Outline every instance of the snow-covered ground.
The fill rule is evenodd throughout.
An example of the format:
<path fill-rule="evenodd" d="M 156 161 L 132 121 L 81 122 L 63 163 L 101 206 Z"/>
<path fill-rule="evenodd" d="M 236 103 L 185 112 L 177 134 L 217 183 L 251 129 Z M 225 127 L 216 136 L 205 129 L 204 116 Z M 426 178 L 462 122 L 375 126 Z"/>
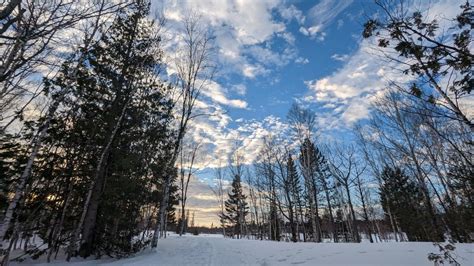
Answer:
<path fill-rule="evenodd" d="M 439 251 L 430 243 L 417 243 L 411 242 L 393 243 L 363 243 L 359 244 L 351 243 L 296 243 L 250 240 L 225 239 L 215 235 L 185 236 L 181 237 L 171 234 L 167 239 L 160 240 L 157 251 L 146 250 L 133 257 L 120 260 L 107 259 L 73 262 L 67 265 L 81 266 L 104 265 L 116 266 L 121 265 L 378 265 L 434 265 L 427 258 L 427 253 Z M 474 244 L 456 244 L 457 260 L 463 265 L 474 265 Z M 52 264 L 65 264 L 64 261 L 58 261 Z"/>

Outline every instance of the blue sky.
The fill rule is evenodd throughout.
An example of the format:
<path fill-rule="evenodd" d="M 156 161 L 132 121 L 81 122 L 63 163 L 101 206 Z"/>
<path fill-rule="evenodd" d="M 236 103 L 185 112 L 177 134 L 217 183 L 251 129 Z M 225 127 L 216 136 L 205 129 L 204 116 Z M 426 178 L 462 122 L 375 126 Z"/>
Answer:
<path fill-rule="evenodd" d="M 277 128 L 284 128 L 285 118 L 289 108 L 294 101 L 312 107 L 319 115 L 319 128 L 327 136 L 342 135 L 337 138 L 344 138 L 345 129 L 350 126 L 346 121 L 335 121 L 332 116 L 338 112 L 340 116 L 348 102 L 334 102 L 330 94 L 316 100 L 311 84 L 331 75 L 346 65 L 353 54 L 357 53 L 361 40 L 361 31 L 366 18 L 372 16 L 369 10 L 374 10 L 372 1 L 333 0 L 310 1 L 260 0 L 256 1 L 242 0 L 213 0 L 189 1 L 165 1 L 155 5 L 166 15 L 171 40 L 167 44 L 174 49 L 182 18 L 191 12 L 201 13 L 201 24 L 215 35 L 215 61 L 218 65 L 218 71 L 213 84 L 203 91 L 201 99 L 203 109 L 212 110 L 213 116 L 209 119 L 201 118 L 194 122 L 196 126 L 192 131 L 195 139 L 209 143 L 207 151 L 215 155 L 215 159 L 224 160 L 236 145 L 246 146 L 230 142 L 243 142 L 262 137 L 269 133 L 276 133 Z M 246 154 L 256 154 L 258 143 L 252 142 L 250 147 L 242 147 Z M 212 148 L 217 142 L 220 147 L 217 151 Z M 251 162 L 254 156 L 248 155 L 247 162 Z"/>
<path fill-rule="evenodd" d="M 352 15 L 362 13 L 362 5 L 358 3 L 352 3 L 338 13 L 334 12 L 335 16 L 324 22 L 321 33 L 313 38 L 305 35 L 299 30 L 307 25 L 311 27 L 310 23 L 301 24 L 294 19 L 286 25 L 286 29 L 294 38 L 294 48 L 298 55 L 285 66 L 269 66 L 269 74 L 253 79 L 239 76 L 233 77 L 232 82 L 241 82 L 247 86 L 247 95 L 246 99 L 250 108 L 246 110 L 236 110 L 232 112 L 238 117 L 262 119 L 270 115 L 285 117 L 287 111 L 292 102 L 307 95 L 309 91 L 304 81 L 318 79 L 330 74 L 343 65 L 343 58 L 356 51 L 363 21 L 362 17 Z M 269 42 L 275 52 L 280 52 L 289 46 L 286 40 L 277 37 Z M 302 12 L 310 10 L 315 4 L 310 1 L 298 1 L 293 6 Z M 323 39 L 322 32 L 325 35 Z"/>
<path fill-rule="evenodd" d="M 160 1 L 156 0 L 153 7 L 163 11 L 166 17 L 169 37 L 164 50 L 179 46 L 180 23 L 185 15 L 194 12 L 201 14 L 201 24 L 215 35 L 215 63 L 219 66 L 215 80 L 204 88 L 198 106 L 198 112 L 212 113 L 212 116 L 198 118 L 192 123 L 187 139 L 201 143 L 200 159 L 197 163 L 201 170 L 191 184 L 189 205 L 200 212 L 195 214 L 197 221 L 205 224 L 216 220 L 214 199 L 208 187 L 209 180 L 213 178 L 211 168 L 226 164 L 229 156 L 235 152 L 241 153 L 246 163 L 254 161 L 265 136 L 286 134 L 288 127 L 284 121 L 289 108 L 294 101 L 310 107 L 316 112 L 321 141 L 334 141 L 351 142 L 351 128 L 354 124 L 367 118 L 370 113 L 370 103 L 381 94 L 389 80 L 405 84 L 413 79 L 395 71 L 396 63 L 384 61 L 377 53 L 371 40 L 362 40 L 361 33 L 364 22 L 369 18 L 377 15 L 374 0 L 294 0 L 168 0 Z M 458 11 L 461 0 L 416 0 L 407 2 L 408 9 L 431 10 L 426 15 L 439 20 L 441 28 L 447 29 L 449 25 L 447 18 L 453 18 Z"/>

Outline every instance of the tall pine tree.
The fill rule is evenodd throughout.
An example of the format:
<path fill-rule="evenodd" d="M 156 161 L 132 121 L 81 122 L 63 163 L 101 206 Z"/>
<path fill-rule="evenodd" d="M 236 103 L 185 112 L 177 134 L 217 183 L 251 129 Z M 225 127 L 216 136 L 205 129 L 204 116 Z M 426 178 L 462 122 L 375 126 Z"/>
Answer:
<path fill-rule="evenodd" d="M 228 193 L 229 199 L 225 201 L 225 212 L 221 217 L 226 220 L 227 224 L 231 224 L 233 235 L 237 235 L 237 238 L 241 238 L 242 234 L 244 233 L 244 229 L 246 222 L 245 218 L 248 213 L 248 204 L 246 201 L 246 197 L 243 193 L 241 182 L 241 178 L 239 175 L 235 175 L 233 179 L 231 192 Z"/>

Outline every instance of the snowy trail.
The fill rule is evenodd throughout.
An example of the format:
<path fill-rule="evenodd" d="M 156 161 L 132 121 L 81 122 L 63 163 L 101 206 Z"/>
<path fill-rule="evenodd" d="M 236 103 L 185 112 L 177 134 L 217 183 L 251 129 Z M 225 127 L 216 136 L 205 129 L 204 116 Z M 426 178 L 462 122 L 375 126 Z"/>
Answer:
<path fill-rule="evenodd" d="M 130 258 L 119 260 L 108 259 L 76 262 L 68 264 L 58 260 L 56 264 L 78 266 L 101 265 L 117 266 L 122 265 L 209 265 L 213 266 L 224 265 L 363 265 L 388 265 L 393 266 L 398 265 L 402 266 L 434 265 L 427 258 L 428 252 L 439 252 L 431 243 L 407 243 L 363 243 L 359 244 L 351 243 L 296 243 L 248 240 L 225 239 L 220 237 L 210 235 L 204 236 L 178 236 L 172 235 L 166 239 L 160 240 L 157 251 L 147 250 Z M 474 244 L 457 244 L 456 254 L 461 265 L 474 265 Z"/>
<path fill-rule="evenodd" d="M 210 265 L 214 266 L 221 265 L 375 265 L 405 265 L 434 265 L 427 258 L 428 252 L 437 252 L 436 248 L 430 243 L 378 243 L 374 244 L 366 243 L 359 244 L 349 243 L 325 243 L 321 244 L 311 243 L 297 243 L 227 239 L 209 236 L 186 236 L 184 237 L 171 237 L 161 241 L 157 252 L 119 261 L 112 262 L 113 265 Z M 474 265 L 474 244 L 457 244 L 457 251 L 461 265 Z"/>

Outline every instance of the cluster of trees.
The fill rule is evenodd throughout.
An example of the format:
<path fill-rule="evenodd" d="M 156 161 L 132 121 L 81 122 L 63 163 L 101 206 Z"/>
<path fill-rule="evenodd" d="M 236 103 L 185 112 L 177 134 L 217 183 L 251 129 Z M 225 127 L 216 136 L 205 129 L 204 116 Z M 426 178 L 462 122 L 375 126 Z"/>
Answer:
<path fill-rule="evenodd" d="M 11 259 L 10 250 L 22 248 L 25 255 L 44 256 L 49 260 L 64 252 L 68 260 L 75 256 L 126 256 L 147 246 L 155 247 L 169 224 L 177 224 L 177 232 L 184 233 L 190 219 L 186 211 L 187 192 L 199 144 L 183 142 L 201 90 L 213 78 L 214 68 L 211 58 L 211 37 L 192 15 L 183 20 L 182 44 L 169 57 L 172 62 L 165 62 L 162 47 L 162 20 L 150 17 L 150 1 L 66 1 L 6 0 L 0 6 L 0 260 L 6 266 Z M 435 20 L 429 21 L 419 12 L 407 12 L 402 5 L 391 6 L 389 1 L 377 1 L 385 14 L 366 22 L 363 37 L 375 39 L 386 59 L 403 67 L 409 84 L 392 82 L 373 105 L 370 118 L 354 128 L 354 144 L 350 146 L 330 145 L 318 138 L 316 113 L 294 104 L 287 117 L 293 134 L 269 137 L 265 140 L 257 161 L 252 167 L 245 166 L 240 154 L 234 154 L 229 167 L 233 187 L 226 196 L 226 183 L 222 169 L 218 170 L 214 191 L 219 200 L 221 225 L 224 235 L 272 240 L 358 242 L 365 236 L 371 241 L 389 239 L 417 241 L 439 241 L 448 237 L 460 242 L 472 242 L 473 192 L 474 181 L 472 121 L 473 56 L 472 51 L 473 8 L 467 1 L 453 21 L 455 27 L 447 38 Z M 176 216 L 174 206 L 180 202 L 180 211 Z M 173 69 L 171 77 L 166 71 L 169 66 Z"/>
<path fill-rule="evenodd" d="M 311 111 L 294 104 L 289 113 L 288 118 L 297 134 L 294 140 L 272 137 L 266 139 L 259 155 L 258 161 L 252 166 L 244 166 L 239 159 L 232 160 L 230 169 L 241 169 L 237 171 L 230 171 L 233 180 L 227 201 L 219 200 L 223 206 L 219 215 L 223 226 L 227 235 L 240 237 L 244 235 L 251 236 L 256 239 L 321 242 L 325 239 L 330 239 L 335 242 L 360 242 L 362 231 L 372 242 L 374 233 L 379 233 L 380 238 L 389 238 L 387 230 L 383 230 L 386 225 L 376 212 L 374 193 L 373 189 L 369 188 L 364 177 L 366 166 L 357 158 L 355 149 L 351 146 L 344 149 L 337 147 L 332 150 L 329 160 L 312 139 L 315 116 Z"/>
<path fill-rule="evenodd" d="M 176 163 L 183 148 L 182 142 L 201 89 L 212 78 L 209 51 L 211 38 L 201 29 L 196 16 L 189 16 L 183 23 L 182 44 L 173 55 L 174 61 L 165 63 L 162 47 L 162 31 L 164 20 L 152 18 L 148 0 L 124 1 L 103 0 L 84 3 L 80 1 L 22 1 L 10 0 L 0 6 L 0 53 L 2 58 L 0 64 L 0 261 L 3 265 L 26 256 L 47 256 L 48 261 L 60 254 L 66 254 L 68 260 L 72 257 L 104 256 L 123 257 L 149 246 L 156 247 L 158 239 L 167 229 L 167 225 L 176 223 L 174 206 L 180 201 L 185 202 L 178 192 Z M 77 36 L 79 42 L 62 45 L 62 41 Z M 11 250 L 21 248 L 25 253 L 10 257 Z M 168 76 L 165 70 L 169 67 L 175 68 L 174 75 Z"/>
<path fill-rule="evenodd" d="M 289 140 L 286 135 L 267 138 L 257 161 L 248 171 L 232 171 L 232 189 L 226 202 L 222 193 L 217 193 L 221 207 L 221 221 L 227 235 L 245 235 L 260 239 L 322 242 L 324 238 L 336 242 L 360 242 L 363 236 L 371 242 L 392 239 L 399 241 L 442 241 L 448 239 L 461 242 L 471 242 L 474 229 L 472 222 L 474 211 L 473 198 L 474 192 L 473 133 L 471 92 L 474 84 L 472 73 L 474 58 L 472 51 L 473 7 L 467 2 L 461 6 L 461 12 L 453 20 L 455 28 L 449 37 L 443 36 L 436 20 L 429 21 L 419 12 L 410 13 L 403 9 L 403 5 L 391 5 L 391 1 L 377 1 L 384 15 L 378 20 L 369 20 L 365 25 L 364 38 L 375 38 L 378 47 L 388 62 L 395 62 L 405 68 L 402 73 L 410 80 L 409 84 L 392 82 L 373 104 L 370 118 L 354 126 L 353 146 L 330 145 L 317 138 L 316 115 L 309 109 L 295 105 L 289 111 L 288 122 L 295 134 Z M 222 181 L 218 178 L 216 191 L 222 191 Z M 240 170 L 239 159 L 229 164 Z"/>

